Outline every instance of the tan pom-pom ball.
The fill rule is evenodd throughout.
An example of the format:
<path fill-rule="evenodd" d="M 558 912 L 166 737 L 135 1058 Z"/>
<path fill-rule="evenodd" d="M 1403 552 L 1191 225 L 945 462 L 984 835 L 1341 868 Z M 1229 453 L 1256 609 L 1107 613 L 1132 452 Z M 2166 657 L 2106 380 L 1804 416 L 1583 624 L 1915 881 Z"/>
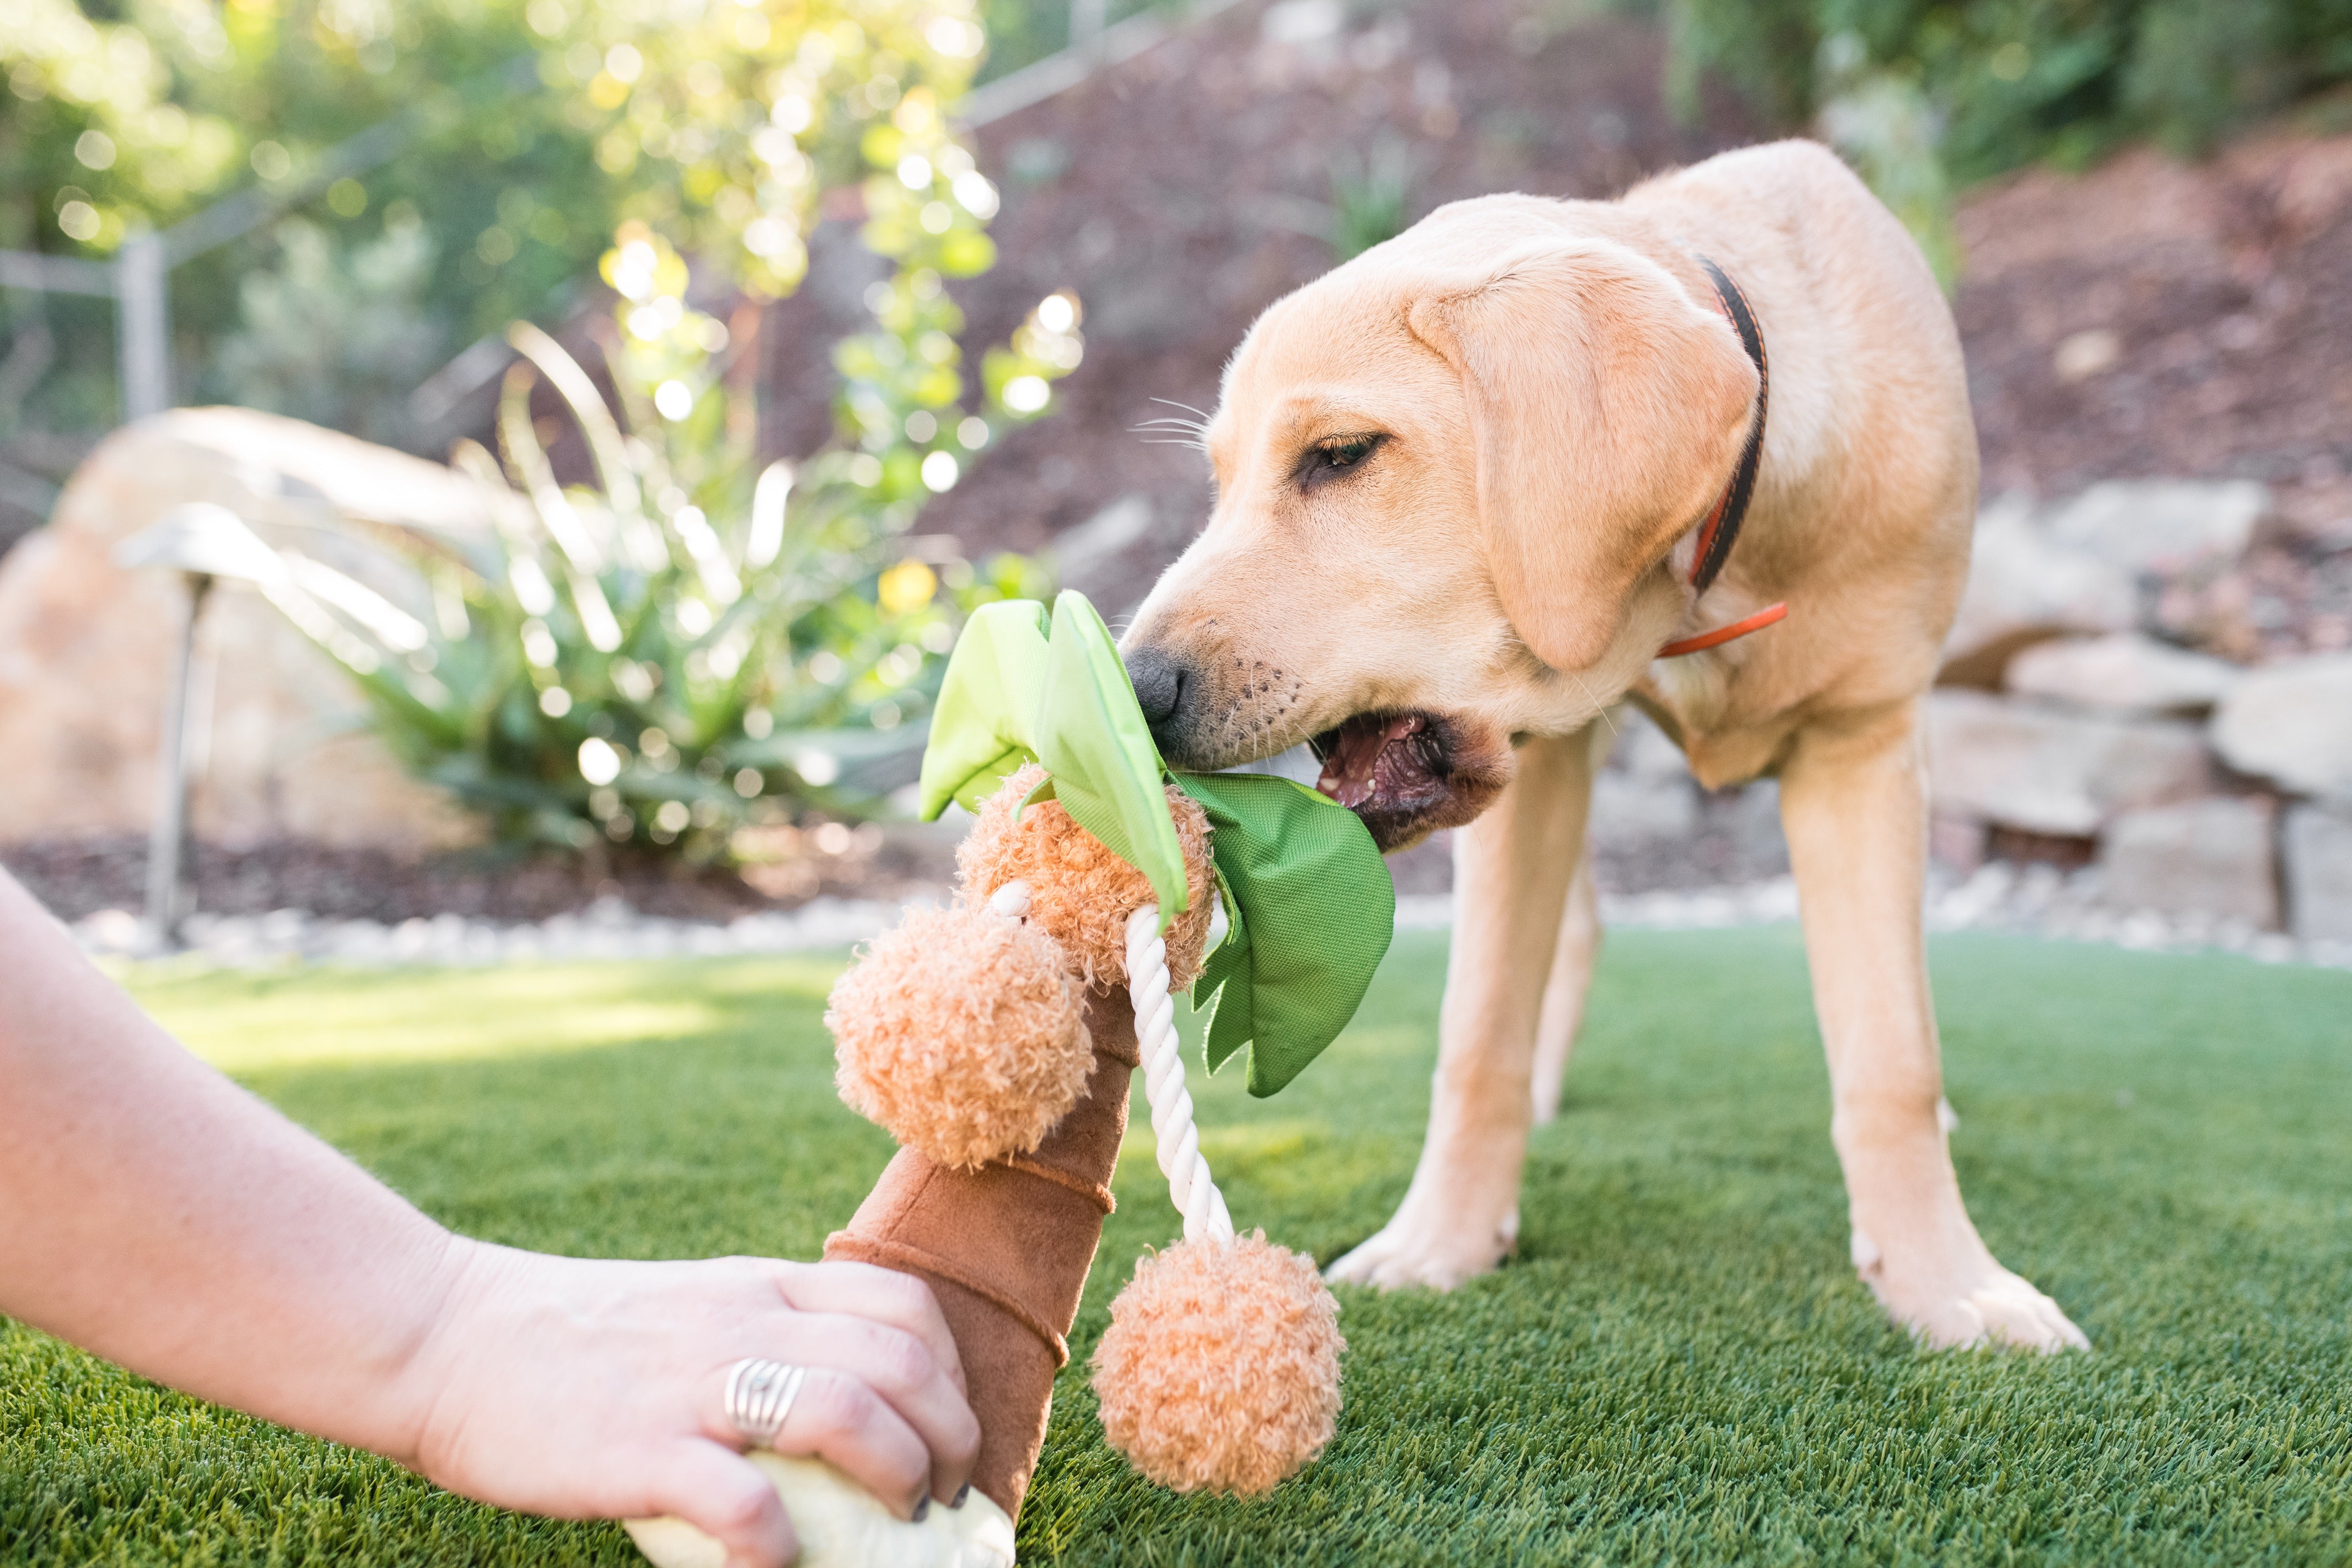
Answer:
<path fill-rule="evenodd" d="M 833 987 L 824 1021 L 836 1038 L 837 1086 L 844 1100 L 905 1144 L 950 1167 L 971 1168 L 1004 1155 L 1032 1152 L 1076 1101 L 1092 1070 L 1092 1048 L 1083 1024 L 1080 991 L 1055 943 L 1041 931 L 983 908 L 913 910 L 898 928 L 877 940 Z"/>
<path fill-rule="evenodd" d="M 985 803 L 957 854 L 967 901 L 983 903 L 1008 881 L 1022 880 L 1031 889 L 1026 918 L 1061 944 L 1087 985 L 1104 989 L 1125 981 L 1125 921 L 1136 910 L 1156 899 L 1148 879 L 1073 819 L 1058 801 L 1042 801 L 1023 811 L 1021 803 L 1046 776 L 1043 767 L 1033 763 L 1014 772 Z M 1206 815 L 1197 802 L 1171 785 L 1166 789 L 1187 871 L 1188 908 L 1167 930 L 1165 940 L 1171 991 L 1181 992 L 1198 976 L 1215 903 Z"/>
<path fill-rule="evenodd" d="M 1247 1496 L 1265 1492 L 1316 1458 L 1333 1436 L 1339 1403 L 1339 1357 L 1346 1345 L 1337 1328 L 1338 1306 L 1310 1258 L 1266 1241 L 1262 1231 L 1247 1237 L 1188 1239 L 1145 1259 L 1111 1307 L 1111 1322 L 1093 1358 L 1094 1382 L 1107 1439 L 1147 1478 L 1180 1492 L 1205 1489 Z"/>

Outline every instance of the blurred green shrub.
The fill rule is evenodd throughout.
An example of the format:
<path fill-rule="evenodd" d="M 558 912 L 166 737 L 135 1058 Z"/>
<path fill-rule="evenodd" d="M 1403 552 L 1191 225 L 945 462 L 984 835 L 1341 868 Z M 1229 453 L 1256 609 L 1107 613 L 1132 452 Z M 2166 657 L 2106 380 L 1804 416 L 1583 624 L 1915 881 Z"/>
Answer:
<path fill-rule="evenodd" d="M 1916 79 L 1900 72 L 1872 68 L 1864 46 L 1854 33 L 1841 32 L 1823 40 L 1818 52 L 1817 76 L 1824 90 L 1814 121 L 1821 137 L 1839 153 L 1913 235 L 1943 288 L 1948 292 L 1958 284 L 1961 258 L 1952 207 L 1952 191 L 1938 148 L 1939 117 Z"/>
<path fill-rule="evenodd" d="M 800 277 L 821 194 L 866 183 L 867 232 L 894 258 L 952 279 L 985 269 L 992 255 L 983 230 L 996 195 L 949 134 L 941 110 L 962 95 L 986 44 L 967 0 L 420 0 L 410 5 L 301 0 L 7 0 L 0 5 L 0 246 L 105 258 L 136 227 L 165 227 L 243 188 L 297 196 L 292 213 L 355 254 L 420 222 L 430 245 L 424 305 L 461 342 L 566 307 L 624 219 L 644 221 L 759 297 L 788 292 Z M 186 264 L 174 274 L 172 306 L 184 368 L 200 373 L 211 351 L 234 334 L 269 336 L 241 285 L 254 272 L 296 273 L 304 264 L 265 230 Z M 403 115 L 414 136 L 381 165 L 327 184 L 308 179 L 327 149 Z"/>
<path fill-rule="evenodd" d="M 1335 162 L 1331 174 L 1333 218 L 1331 242 L 1339 260 L 1347 260 L 1403 232 L 1407 221 L 1415 173 L 1412 153 L 1402 140 L 1386 134 L 1376 139 L 1368 154 L 1347 150 Z"/>
<path fill-rule="evenodd" d="M 2312 91 L 2352 79 L 2352 0 L 1664 0 L 1670 37 L 1669 91 L 1684 109 L 1694 108 L 1699 72 L 1718 71 L 1771 119 L 1789 128 L 1807 125 L 1839 98 L 1909 89 L 1940 123 L 1939 159 L 1952 181 L 1965 183 L 2043 158 L 2078 166 L 2127 138 L 2149 136 L 2182 155 L 2203 151 L 2229 128 Z M 1824 68 L 1824 46 L 1843 37 L 1834 68 Z"/>
<path fill-rule="evenodd" d="M 464 444 L 457 461 L 490 492 L 495 531 L 429 563 L 415 614 L 313 563 L 299 574 L 304 595 L 280 600 L 300 626 L 352 668 L 367 698 L 375 731 L 411 770 L 487 815 L 501 842 L 589 848 L 610 841 L 719 860 L 745 824 L 781 821 L 806 806 L 860 815 L 910 766 L 942 664 L 964 614 L 990 599 L 1045 593 L 1034 568 L 1014 556 L 988 566 L 904 555 L 897 542 L 929 494 L 953 484 L 961 458 L 1043 405 L 1045 384 L 1076 361 L 1076 308 L 1066 295 L 1048 298 L 1001 356 L 978 411 L 963 409 L 959 379 L 885 375 L 865 394 L 878 406 L 908 406 L 893 431 L 859 420 L 856 439 L 797 465 L 756 463 L 743 394 L 730 384 L 726 325 L 685 305 L 686 265 L 643 226 L 630 226 L 604 267 L 624 300 L 604 363 L 621 406 L 611 408 L 586 370 L 537 328 L 519 324 L 498 427 L 502 458 Z M 593 458 L 594 486 L 559 485 L 531 411 L 532 388 L 542 377 L 561 397 Z M 885 361 L 901 335 L 887 329 L 845 345 L 846 357 Z"/>
<path fill-rule="evenodd" d="M 206 378 L 206 390 L 225 402 L 294 416 L 389 446 L 413 447 L 418 441 L 409 407 L 410 393 L 442 363 L 450 347 L 448 323 L 428 299 L 436 247 L 414 216 L 388 225 L 372 240 L 346 243 L 305 218 L 288 219 L 278 229 L 278 265 L 250 274 L 241 281 L 242 326 L 219 345 Z"/>

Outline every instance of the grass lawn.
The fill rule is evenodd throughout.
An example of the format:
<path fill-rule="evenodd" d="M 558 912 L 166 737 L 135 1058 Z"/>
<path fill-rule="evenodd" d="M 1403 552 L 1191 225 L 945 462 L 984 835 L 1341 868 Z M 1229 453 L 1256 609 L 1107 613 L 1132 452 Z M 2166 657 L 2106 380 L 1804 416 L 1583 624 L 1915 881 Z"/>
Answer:
<path fill-rule="evenodd" d="M 1517 1260 L 1452 1295 L 1342 1293 L 1347 1406 L 1327 1458 L 1262 1501 L 1181 1499 L 1141 1483 L 1101 1443 L 1082 1363 L 1138 1251 L 1178 1228 L 1139 1122 L 1021 1532 L 1024 1563 L 2072 1561 L 2352 1562 L 2352 976 L 1968 935 L 1935 948 L 1959 1169 L 1977 1219 L 1997 1255 L 2054 1295 L 2099 1347 L 2086 1357 L 1915 1353 L 1853 1279 L 1799 940 L 1786 930 L 1612 935 L 1561 1120 L 1534 1140 Z M 184 1038 L 455 1226 L 504 1242 L 587 1255 L 814 1254 L 860 1198 L 891 1145 L 835 1100 L 821 1002 L 837 962 L 807 959 L 457 972 L 144 979 L 141 998 Z M 632 1563 L 618 1528 L 528 1521 L 443 1496 L 391 1466 L 180 1398 L 0 1321 L 0 1563 Z M 1234 1072 L 1197 1091 L 1209 1153 L 1236 1216 L 1326 1260 L 1377 1227 L 1403 1192 L 1421 1138 L 1444 958 L 1443 936 L 1405 934 L 1353 1029 L 1284 1095 L 1250 1102 Z"/>

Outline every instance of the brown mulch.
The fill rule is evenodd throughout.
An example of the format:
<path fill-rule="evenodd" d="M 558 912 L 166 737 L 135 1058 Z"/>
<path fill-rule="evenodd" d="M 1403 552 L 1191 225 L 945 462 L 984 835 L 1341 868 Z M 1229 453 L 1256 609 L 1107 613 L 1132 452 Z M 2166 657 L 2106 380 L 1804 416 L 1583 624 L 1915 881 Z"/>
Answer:
<path fill-rule="evenodd" d="M 2352 526 L 2352 136 L 2318 139 L 2274 130 L 2196 166 L 2136 149 L 2082 176 L 2032 169 L 1971 195 L 1958 215 L 1969 262 L 1957 309 L 1967 346 L 1988 489 L 2017 488 L 2060 495 L 2103 477 L 2158 475 L 2250 477 L 2323 497 L 2302 515 L 2313 527 Z M 2073 337 L 2082 356 L 2069 367 L 2059 350 Z"/>
<path fill-rule="evenodd" d="M 1969 264 L 1956 306 L 1968 355 L 1988 492 L 2013 489 L 2060 497 L 2099 479 L 2149 476 L 2256 478 L 2273 486 L 2277 511 L 2237 568 L 2168 593 L 2162 614 L 2168 634 L 2242 661 L 2352 647 L 2352 136 L 2318 137 L 2279 127 L 2194 166 L 2135 150 L 2083 176 L 2032 170 L 1971 195 L 1958 215 Z"/>
<path fill-rule="evenodd" d="M 1390 167 L 1407 172 L 1407 222 L 1450 200 L 1502 190 L 1603 198 L 1649 173 L 1754 139 L 1758 126 L 1732 100 L 1710 92 L 1699 127 L 1678 126 L 1662 100 L 1662 36 L 1646 22 L 1611 16 L 1555 29 L 1512 0 L 1410 0 L 1358 14 L 1338 36 L 1301 45 L 1267 42 L 1262 5 L 1243 5 L 1062 95 L 982 129 L 978 155 L 1005 197 L 991 232 L 1002 252 L 994 271 L 956 289 L 975 346 L 1003 341 L 1045 293 L 1073 288 L 1084 304 L 1087 353 L 1050 417 L 1014 433 L 923 513 L 921 530 L 955 535 L 970 553 L 1037 550 L 1122 497 L 1148 497 L 1155 520 L 1146 537 L 1084 584 L 1110 616 L 1132 605 L 1199 527 L 1208 502 L 1204 464 L 1186 446 L 1152 444 L 1135 427 L 1175 409 L 1154 400 L 1213 408 L 1223 363 L 1260 310 L 1334 265 L 1335 184 Z M 824 333 L 849 321 L 867 272 L 821 239 L 810 289 L 771 310 L 763 330 L 766 387 L 787 393 L 765 417 L 769 439 L 803 449 L 823 437 L 827 414 L 803 389 L 824 388 Z"/>
<path fill-rule="evenodd" d="M 584 908 L 600 898 L 618 898 L 641 913 L 667 919 L 718 921 L 821 896 L 897 899 L 936 890 L 951 868 L 951 858 L 929 844 L 855 840 L 837 853 L 804 842 L 773 862 L 746 867 L 741 874 L 721 868 L 698 870 L 651 857 L 618 858 L 598 867 L 572 858 L 466 852 L 424 857 L 285 840 L 234 848 L 202 843 L 191 847 L 190 868 L 196 908 L 216 915 L 257 915 L 294 908 L 320 917 L 394 922 L 447 912 L 501 921 L 536 921 Z M 60 919 L 73 921 L 106 909 L 143 909 L 146 847 L 144 837 L 110 837 L 0 846 L 0 864 Z"/>

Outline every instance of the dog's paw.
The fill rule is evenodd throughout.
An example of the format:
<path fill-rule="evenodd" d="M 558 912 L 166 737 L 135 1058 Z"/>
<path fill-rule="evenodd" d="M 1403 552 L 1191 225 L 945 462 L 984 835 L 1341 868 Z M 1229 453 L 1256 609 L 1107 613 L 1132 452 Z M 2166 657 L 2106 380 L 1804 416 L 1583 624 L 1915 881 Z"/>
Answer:
<path fill-rule="evenodd" d="M 1497 1226 L 1448 1225 L 1421 1220 L 1409 1207 L 1402 1211 L 1380 1232 L 1334 1262 L 1324 1272 L 1331 1282 L 1371 1285 L 1383 1289 L 1421 1287 L 1446 1291 L 1494 1268 L 1516 1244 L 1518 1216 L 1515 1208 Z"/>
<path fill-rule="evenodd" d="M 2051 1298 L 1988 1256 L 1954 1268 L 1905 1269 L 1907 1279 L 1892 1275 L 1869 1238 L 1858 1230 L 1853 1236 L 1853 1257 L 1859 1277 L 1870 1286 L 1892 1318 L 1908 1329 L 1924 1349 L 1948 1349 L 1998 1345 L 2049 1353 L 2070 1349 L 2088 1351 L 2090 1342 Z"/>

